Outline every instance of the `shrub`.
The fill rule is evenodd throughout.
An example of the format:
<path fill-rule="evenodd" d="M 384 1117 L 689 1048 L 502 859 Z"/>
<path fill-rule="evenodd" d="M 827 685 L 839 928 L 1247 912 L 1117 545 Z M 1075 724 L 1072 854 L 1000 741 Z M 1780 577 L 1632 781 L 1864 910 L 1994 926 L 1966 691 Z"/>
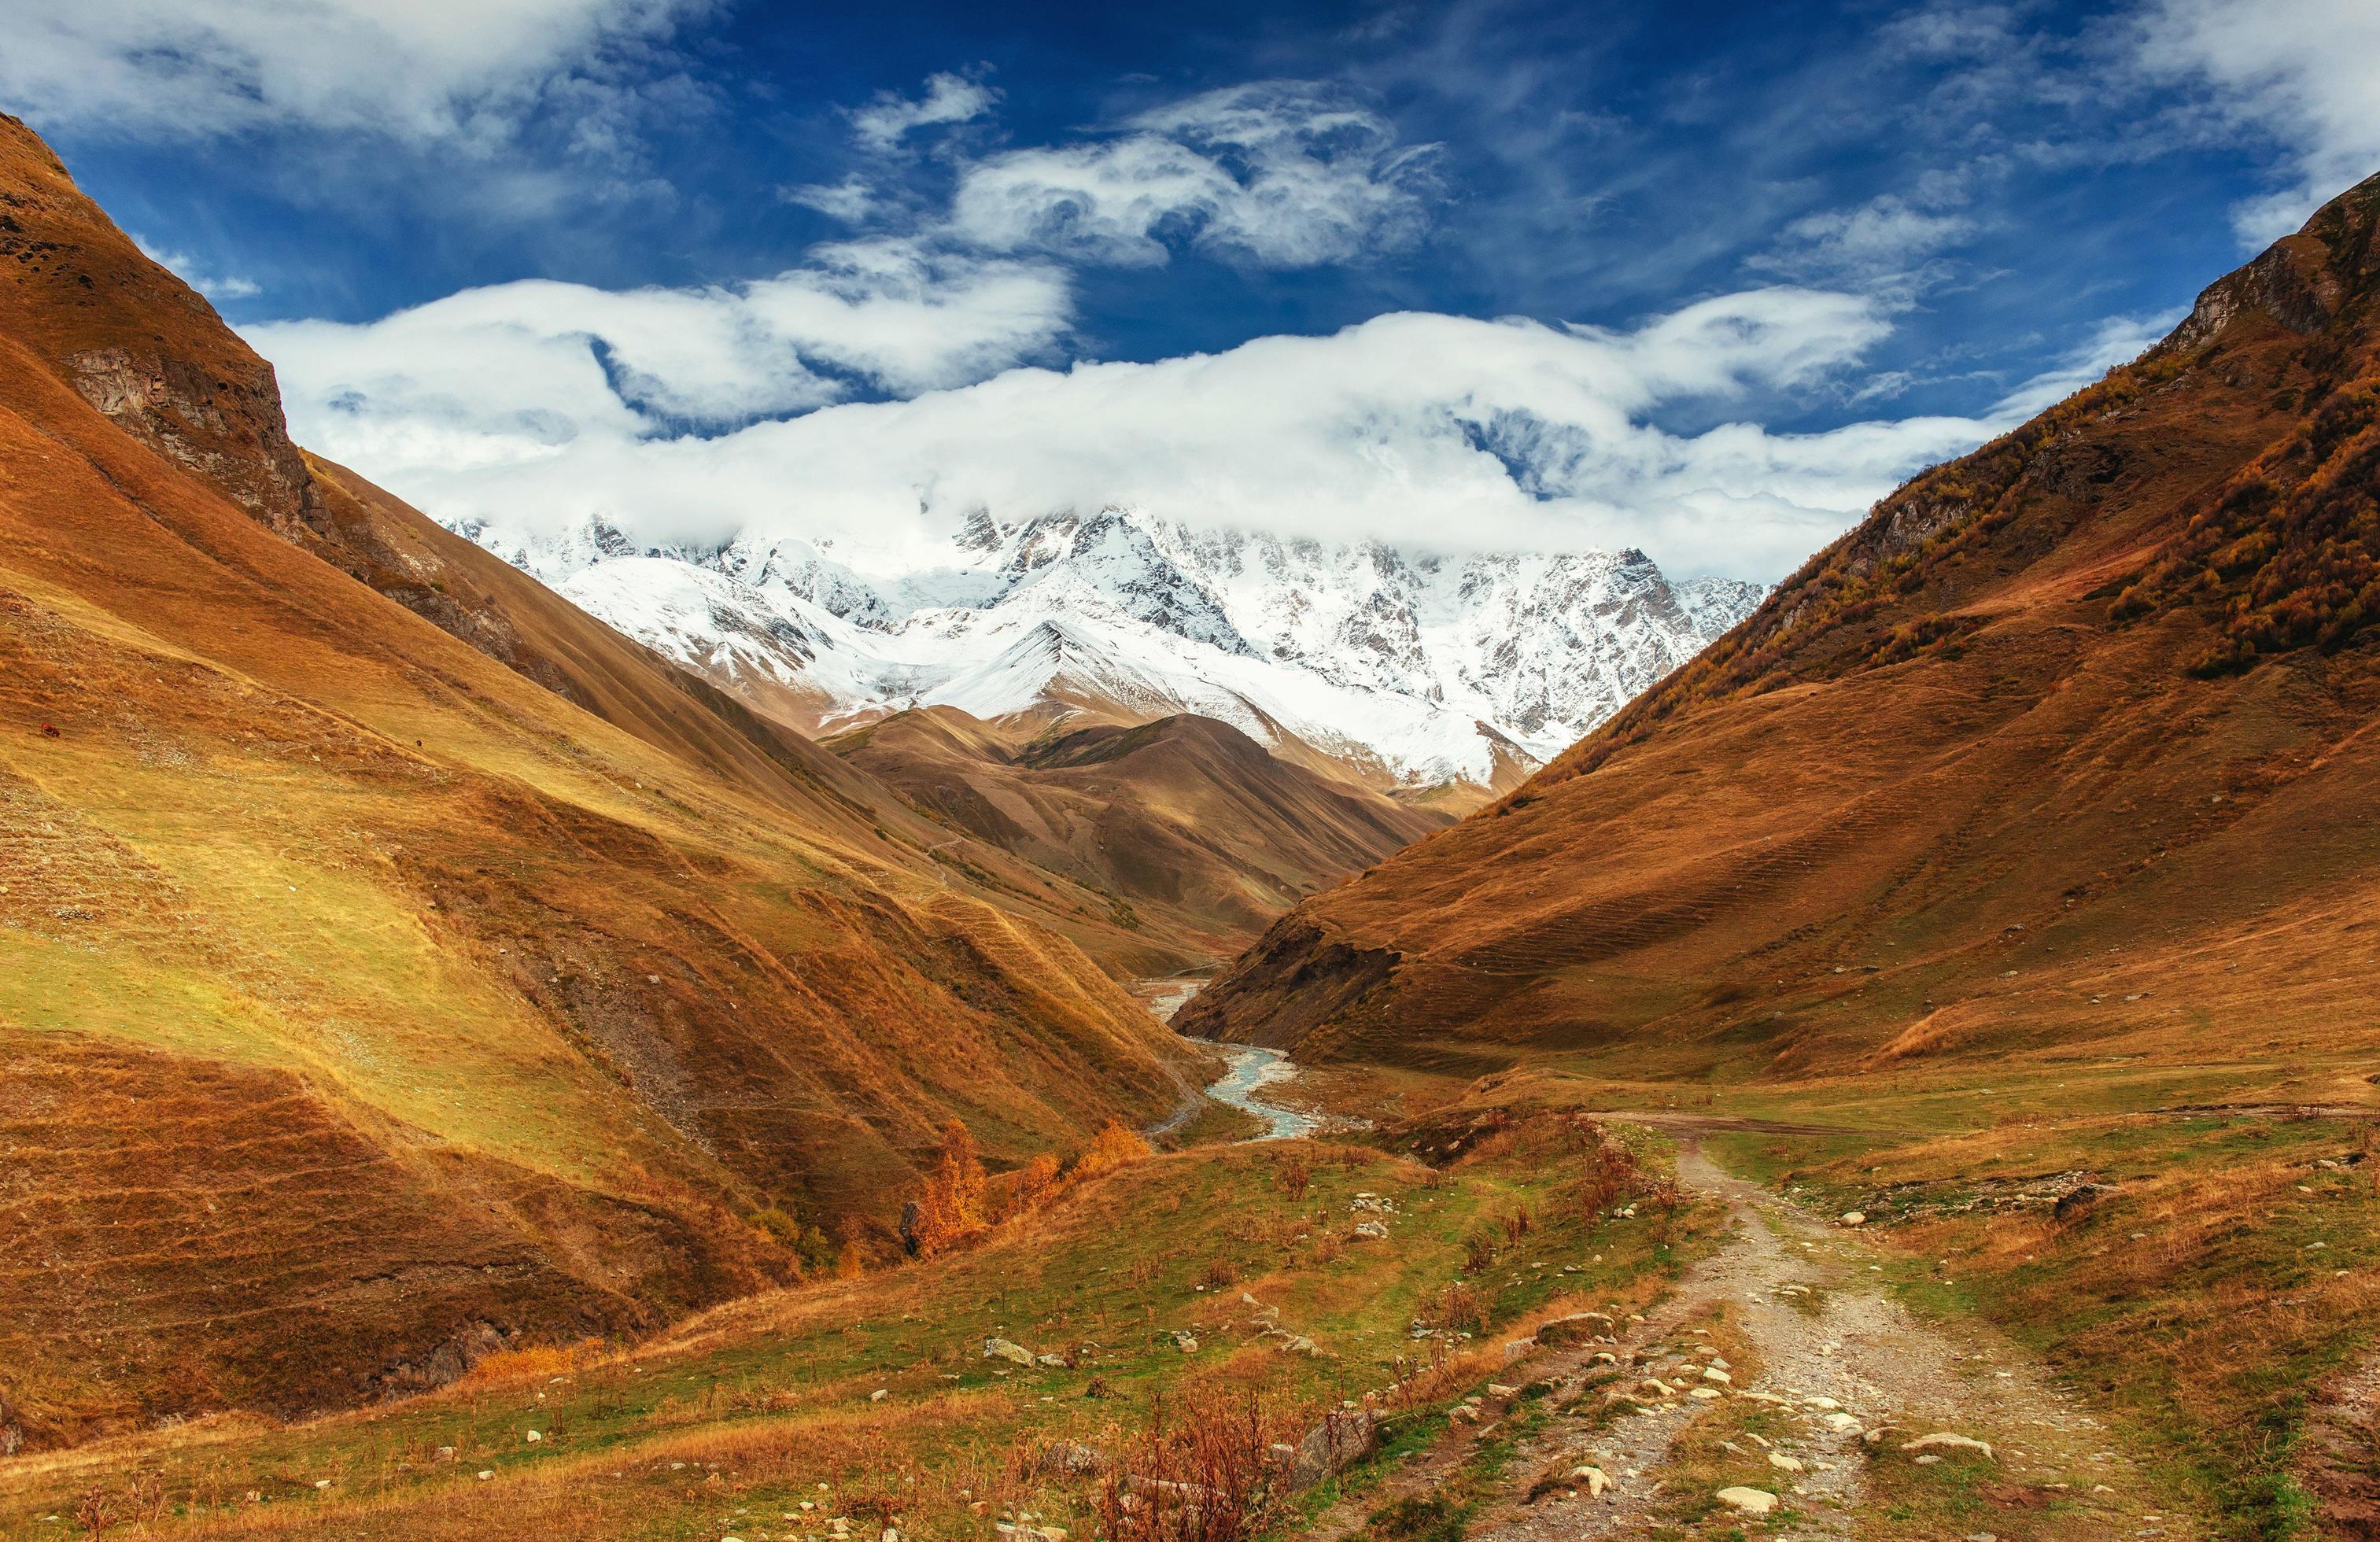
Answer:
<path fill-rule="evenodd" d="M 1100 1534 L 1106 1542 L 1241 1542 L 1265 1529 L 1274 1505 L 1268 1449 L 1275 1434 L 1254 1394 L 1196 1388 L 1180 1398 L 1157 1402 L 1148 1426 L 1104 1478 L 1099 1498 Z"/>
<path fill-rule="evenodd" d="M 1152 1155 L 1152 1147 L 1137 1134 L 1119 1123 L 1111 1121 L 1095 1137 L 1090 1147 L 1076 1160 L 1074 1174 L 1078 1177 L 1095 1176 L 1146 1160 Z"/>
<path fill-rule="evenodd" d="M 918 1196 L 905 1209 L 903 1220 L 904 1241 L 911 1253 L 922 1258 L 938 1256 L 979 1232 L 985 1228 L 984 1196 L 988 1180 L 975 1139 L 961 1122 L 953 1120 L 945 1124 L 937 1159 Z"/>
<path fill-rule="evenodd" d="M 1485 1271 L 1492 1263 L 1496 1251 L 1496 1239 L 1492 1233 L 1481 1230 L 1471 1234 L 1464 1239 L 1464 1265 L 1466 1272 L 1475 1274 Z"/>
<path fill-rule="evenodd" d="M 1441 1288 L 1426 1300 L 1419 1320 L 1425 1328 L 1445 1331 L 1481 1331 L 1487 1322 L 1487 1303 L 1483 1293 L 1468 1281 L 1456 1281 Z"/>

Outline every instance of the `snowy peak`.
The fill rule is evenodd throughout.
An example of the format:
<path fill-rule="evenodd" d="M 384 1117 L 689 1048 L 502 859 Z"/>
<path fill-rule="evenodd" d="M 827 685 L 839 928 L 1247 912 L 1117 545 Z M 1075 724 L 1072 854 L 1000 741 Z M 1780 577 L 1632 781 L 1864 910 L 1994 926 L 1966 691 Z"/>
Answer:
<path fill-rule="evenodd" d="M 1320 752 L 1377 784 L 1500 786 L 1565 747 L 1752 611 L 1766 590 L 1722 577 L 1675 585 L 1640 551 L 1428 556 L 1367 540 L 1336 543 L 1182 524 L 1112 506 L 1001 524 L 987 510 L 969 516 L 937 560 L 870 569 L 799 537 L 753 529 L 717 550 L 654 548 L 597 523 L 534 546 L 466 529 L 624 631 L 780 711 L 798 700 L 807 727 L 842 727 L 912 705 L 949 705 L 980 717 L 1148 719 L 1187 712 L 1225 721 L 1272 747 Z"/>

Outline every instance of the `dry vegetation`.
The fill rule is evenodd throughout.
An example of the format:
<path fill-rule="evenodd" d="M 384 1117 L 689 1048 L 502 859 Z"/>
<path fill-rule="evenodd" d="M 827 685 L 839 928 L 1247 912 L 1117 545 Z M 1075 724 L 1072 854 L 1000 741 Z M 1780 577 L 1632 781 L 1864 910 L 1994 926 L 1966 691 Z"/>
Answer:
<path fill-rule="evenodd" d="M 1464 1239 L 1486 1228 L 1502 1240 L 1468 1321 L 1500 1338 L 1552 1311 L 1648 1301 L 1701 1242 L 1701 1232 L 1567 1214 L 1567 1174 L 1544 1158 L 1488 1155 L 1439 1172 L 1364 1147 L 1298 1144 L 1148 1155 L 1068 1183 L 931 1258 L 851 1281 L 827 1281 L 718 1308 L 657 1342 L 533 1350 L 492 1356 L 457 1386 L 372 1411 L 285 1427 L 224 1419 L 16 1463 L 0 1475 L 0 1518 L 31 1532 L 89 1496 L 119 1530 L 145 1504 L 138 1536 L 243 1537 L 373 1534 L 454 1539 L 545 1534 L 613 1537 L 729 1530 L 741 1536 L 821 1536 L 832 1515 L 930 1536 L 985 1531 L 1005 1512 L 1088 1535 L 1112 1519 L 1135 1536 L 1218 1542 L 1279 1518 L 1285 1495 L 1250 1475 L 1249 1453 L 1355 1398 L 1397 1419 L 1418 1421 L 1504 1366 L 1495 1340 L 1413 1333 L 1419 1305 L 1463 1269 Z M 1052 1457 L 1061 1441 L 1116 1455 L 1138 1476 L 1231 1487 L 1230 1504 L 1154 1504 L 1124 1522 L 1126 1489 Z M 1020 1366 L 981 1351 L 995 1335 L 1056 1359 Z M 1354 1221 L 1386 1215 L 1387 1241 L 1354 1237 Z M 1280 1181 L 1292 1169 L 1307 1174 L 1294 1199 Z M 1383 1213 L 1354 1205 L 1368 1192 L 1393 1208 Z M 1315 1354 L 1284 1349 L 1287 1336 L 1311 1338 Z"/>

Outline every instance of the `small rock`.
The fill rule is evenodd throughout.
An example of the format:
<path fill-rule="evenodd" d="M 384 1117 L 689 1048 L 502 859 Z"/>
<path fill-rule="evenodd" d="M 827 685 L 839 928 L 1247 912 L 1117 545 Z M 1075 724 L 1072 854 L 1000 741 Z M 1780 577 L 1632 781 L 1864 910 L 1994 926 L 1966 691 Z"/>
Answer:
<path fill-rule="evenodd" d="M 313 1486 L 317 1491 L 323 1491 L 329 1489 L 333 1485 L 333 1480 L 327 1478 L 316 1480 Z"/>
<path fill-rule="evenodd" d="M 1852 1210 L 1843 1213 L 1840 1219 L 1840 1224 L 1846 1227 L 1859 1227 L 1864 1224 L 1867 1219 L 1863 1211 Z"/>
<path fill-rule="evenodd" d="M 1705 1380 L 1721 1385 L 1731 1385 L 1731 1378 L 1728 1372 L 1714 1366 L 1704 1370 L 1702 1374 Z"/>
<path fill-rule="evenodd" d="M 982 1355 L 987 1358 L 1003 1358 L 1020 1366 L 1030 1366 L 1036 1363 L 1032 1353 L 1021 1345 L 1002 1337 L 990 1337 L 983 1341 Z"/>
<path fill-rule="evenodd" d="M 1769 1464 L 1778 1469 L 1789 1473 L 1797 1473 L 1803 1470 L 1803 1463 L 1798 1459 L 1779 1453 L 1771 1451 L 1767 1458 Z"/>
<path fill-rule="evenodd" d="M 1517 1394 L 1520 1389 L 1516 1387 L 1494 1383 L 1488 1383 L 1487 1387 L 1488 1395 L 1501 1399 L 1508 1399 Z"/>
<path fill-rule="evenodd" d="M 540 1432 L 533 1428 L 526 1431 L 524 1438 L 525 1443 L 531 1444 L 540 1443 L 543 1438 Z"/>
<path fill-rule="evenodd" d="M 880 1388 L 870 1391 L 869 1398 L 870 1402 L 880 1402 L 889 1398 L 889 1390 Z"/>
<path fill-rule="evenodd" d="M 1597 1465 L 1581 1465 L 1573 1469 L 1569 1475 L 1572 1482 L 1585 1485 L 1590 1498 L 1599 1498 L 1610 1485 L 1609 1477 Z"/>
<path fill-rule="evenodd" d="M 1755 1515 L 1766 1515 L 1773 1510 L 1779 1501 L 1776 1494 L 1746 1487 L 1731 1487 L 1718 1491 L 1716 1496 L 1718 1500 L 1741 1512 Z"/>
<path fill-rule="evenodd" d="M 1693 1399 L 1702 1401 L 1711 1401 L 1718 1399 L 1724 1395 L 1717 1389 L 1709 1387 L 1694 1387 L 1687 1393 Z"/>
<path fill-rule="evenodd" d="M 1922 1436 L 1901 1447 L 1904 1453 L 1937 1449 L 1975 1451 L 1986 1460 L 1994 1460 L 1992 1449 L 1988 1443 L 1953 1433 L 1937 1432 Z"/>
<path fill-rule="evenodd" d="M 1928 1465 L 1938 1464 L 1943 1460 L 1940 1456 L 1931 1453 L 1918 1455 L 1913 1459 L 1915 1463 L 1919 1465 Z"/>
<path fill-rule="evenodd" d="M 457 1460 L 457 1449 L 450 1445 L 437 1447 L 433 1453 L 433 1463 L 452 1463 Z"/>
<path fill-rule="evenodd" d="M 1175 1330 L 1172 1334 L 1173 1342 L 1180 1353 L 1186 1354 L 1196 1353 L 1199 1347 L 1199 1342 L 1196 1336 L 1185 1330 Z"/>
<path fill-rule="evenodd" d="M 482 1469 L 476 1474 L 477 1479 L 480 1481 L 492 1480 L 494 1475 L 493 1471 Z"/>

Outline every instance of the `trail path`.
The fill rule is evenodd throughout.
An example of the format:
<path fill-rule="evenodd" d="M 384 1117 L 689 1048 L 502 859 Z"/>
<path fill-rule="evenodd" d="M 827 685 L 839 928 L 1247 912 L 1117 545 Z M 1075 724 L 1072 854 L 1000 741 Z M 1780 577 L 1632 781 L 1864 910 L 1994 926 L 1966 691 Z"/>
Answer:
<path fill-rule="evenodd" d="M 1563 1542 L 1681 1534 L 1668 1508 L 1683 1499 L 1707 1499 L 1718 1485 L 1678 1471 L 1672 1449 L 1694 1420 L 1728 1417 L 1744 1393 L 1779 1398 L 1767 1436 L 1800 1472 L 1771 1466 L 1759 1444 L 1747 1441 L 1726 1483 L 1751 1483 L 1778 1496 L 1783 1508 L 1770 1524 L 1722 1508 L 1688 1532 L 1822 1537 L 2181 1538 L 2204 1535 L 2195 1519 L 2172 1512 L 2107 1431 L 2016 1347 L 1980 1324 L 1922 1322 L 1884 1291 L 1873 1249 L 1851 1231 L 1821 1222 L 1757 1185 L 1725 1173 L 1702 1153 L 1690 1115 L 1658 1119 L 1680 1138 L 1680 1179 L 1730 1206 L 1732 1232 L 1645 1322 L 1623 1324 L 1619 1342 L 1540 1353 L 1501 1380 L 1552 1382 L 1548 1409 L 1588 1394 L 1523 1439 L 1468 1528 L 1470 1542 Z M 1870 1462 L 1888 1461 L 1907 1486 L 1950 1481 L 1951 1465 L 1912 1465 L 1900 1444 L 1938 1430 L 1990 1442 L 1995 1456 L 1976 1483 L 1985 1498 L 1955 1529 L 1892 1514 L 1871 1492 Z M 1459 1425 L 1371 1492 L 1322 1516 L 1313 1535 L 1332 1539 L 1361 1532 L 1369 1514 L 1397 1498 L 1427 1495 L 1451 1480 L 1508 1412 L 1491 1400 L 1479 1427 Z M 1658 1395 L 1645 1385 L 1650 1377 L 1688 1388 L 1711 1353 L 1689 1324 L 1722 1304 L 1760 1365 L 1718 1400 Z M 1613 1485 L 1599 1499 L 1562 1485 L 1531 1503 L 1527 1495 L 1543 1475 L 1597 1465 Z M 1618 1355 L 1623 1371 L 1612 1387 L 1645 1395 L 1598 1422 L 1597 1351 Z M 1881 1457 L 1861 1437 L 1878 1424 L 1888 1428 Z"/>

